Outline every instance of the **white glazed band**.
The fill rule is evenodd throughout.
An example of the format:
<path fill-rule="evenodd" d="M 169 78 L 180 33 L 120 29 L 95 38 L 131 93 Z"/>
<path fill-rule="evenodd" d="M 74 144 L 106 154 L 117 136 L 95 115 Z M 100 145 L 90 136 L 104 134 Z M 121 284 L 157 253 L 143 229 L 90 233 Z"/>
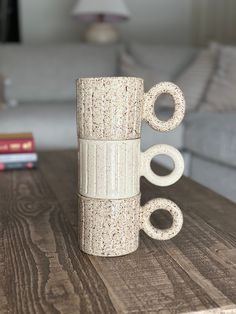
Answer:
<path fill-rule="evenodd" d="M 183 222 L 183 217 L 181 211 L 176 204 L 168 200 L 160 198 L 152 200 L 144 206 L 140 206 L 140 193 L 134 197 L 114 200 L 104 199 L 97 199 L 87 198 L 79 195 L 79 245 L 82 250 L 89 254 L 101 256 L 115 256 L 128 254 L 136 250 L 138 246 L 140 229 L 142 229 L 151 237 L 157 240 L 168 240 L 178 234 L 181 229 Z M 150 217 L 153 212 L 160 209 L 167 210 L 171 215 L 173 220 L 171 228 L 166 229 L 159 229 L 153 226 L 150 221 Z"/>
<path fill-rule="evenodd" d="M 167 186 L 173 184 L 182 176 L 184 167 L 183 159 L 178 150 L 168 145 L 159 144 L 150 148 L 144 153 L 140 152 L 140 139 L 120 141 L 100 141 L 79 139 L 79 189 L 79 193 L 84 196 L 93 198 L 110 199 L 118 199 L 131 197 L 140 193 L 140 176 L 144 176 L 152 183 L 159 186 Z M 150 163 L 153 157 L 160 154 L 168 156 L 174 161 L 174 169 L 168 176 L 157 176 L 151 169 Z"/>
<path fill-rule="evenodd" d="M 164 144 L 159 144 L 151 147 L 143 153 L 142 152 L 141 161 L 141 175 L 142 175 L 152 183 L 155 185 L 160 186 L 168 186 L 173 184 L 179 180 L 183 173 L 184 169 L 184 161 L 182 156 L 180 152 L 172 146 Z M 174 164 L 174 168 L 172 172 L 169 174 L 164 176 L 160 176 L 154 173 L 151 168 L 150 166 L 151 160 L 152 160 L 154 156 L 158 156 L 159 155 L 164 155 L 169 156 L 172 160 Z"/>
<path fill-rule="evenodd" d="M 139 194 L 140 190 L 139 180 L 140 180 L 139 172 L 140 156 L 140 140 L 112 141 L 103 141 L 87 140 L 79 139 L 79 170 L 80 176 L 79 189 L 79 193 L 87 197 L 107 199 L 116 199 L 130 197 Z"/>

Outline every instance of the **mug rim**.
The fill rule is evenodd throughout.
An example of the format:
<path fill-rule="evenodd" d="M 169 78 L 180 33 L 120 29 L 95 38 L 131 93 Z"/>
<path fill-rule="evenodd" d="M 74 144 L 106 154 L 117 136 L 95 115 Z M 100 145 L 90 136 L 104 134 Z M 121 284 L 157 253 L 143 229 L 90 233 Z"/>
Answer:
<path fill-rule="evenodd" d="M 103 76 L 99 77 L 83 77 L 75 80 L 79 83 L 83 81 L 95 81 L 95 82 L 99 80 L 109 81 L 113 80 L 115 81 L 119 79 L 128 81 L 131 80 L 137 80 L 142 82 L 143 84 L 144 80 L 144 79 L 140 77 L 130 76 L 108 76 L 102 77 Z"/>
<path fill-rule="evenodd" d="M 134 199 L 141 198 L 141 192 L 140 192 L 137 194 L 133 195 L 129 197 L 113 199 L 107 198 L 97 198 L 85 196 L 81 194 L 78 192 L 76 192 L 76 196 L 81 198 L 82 199 L 89 201 L 89 200 L 92 201 L 98 201 L 111 202 L 112 204 L 113 200 L 115 202 L 126 200 L 129 200 L 127 201 Z M 140 206 L 141 208 L 141 205 Z"/>

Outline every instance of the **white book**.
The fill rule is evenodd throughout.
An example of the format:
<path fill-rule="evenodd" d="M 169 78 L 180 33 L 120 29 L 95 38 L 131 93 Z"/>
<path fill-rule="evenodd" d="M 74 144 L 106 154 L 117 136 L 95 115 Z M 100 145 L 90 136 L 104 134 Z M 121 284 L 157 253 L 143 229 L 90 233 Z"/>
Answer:
<path fill-rule="evenodd" d="M 0 154 L 0 163 L 18 162 L 36 162 L 38 158 L 36 153 L 20 153 L 18 154 Z"/>

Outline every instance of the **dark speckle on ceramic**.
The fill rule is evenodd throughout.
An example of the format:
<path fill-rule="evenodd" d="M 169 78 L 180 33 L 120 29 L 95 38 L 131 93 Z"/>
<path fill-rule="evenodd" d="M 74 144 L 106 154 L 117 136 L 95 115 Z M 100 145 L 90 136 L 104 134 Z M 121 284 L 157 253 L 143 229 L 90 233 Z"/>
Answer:
<path fill-rule="evenodd" d="M 155 129 L 159 131 L 170 131 L 177 127 L 183 119 L 185 108 L 185 101 L 182 92 L 175 84 L 168 82 L 163 82 L 158 84 L 151 88 L 149 92 L 145 94 L 143 81 L 141 78 L 127 77 L 103 77 L 99 78 L 88 78 L 77 80 L 77 104 L 78 134 L 79 138 L 90 139 L 116 140 L 133 139 L 140 138 L 141 122 L 144 119 Z M 154 107 L 156 99 L 163 93 L 169 93 L 173 98 L 175 105 L 175 110 L 172 118 L 167 121 L 162 121 L 157 118 L 155 114 Z"/>
<path fill-rule="evenodd" d="M 142 229 L 151 237 L 158 240 L 166 240 L 175 236 L 181 229 L 183 222 L 182 212 L 175 203 L 165 199 L 156 199 L 149 202 L 143 207 L 140 206 L 140 193 L 134 197 L 116 200 L 97 199 L 87 198 L 79 195 L 79 243 L 81 250 L 91 255 L 106 256 L 115 256 L 124 255 L 135 251 L 138 247 L 140 229 Z M 167 210 L 172 215 L 173 223 L 169 229 L 164 230 L 156 228 L 150 223 L 150 216 L 154 211 L 160 209 Z"/>

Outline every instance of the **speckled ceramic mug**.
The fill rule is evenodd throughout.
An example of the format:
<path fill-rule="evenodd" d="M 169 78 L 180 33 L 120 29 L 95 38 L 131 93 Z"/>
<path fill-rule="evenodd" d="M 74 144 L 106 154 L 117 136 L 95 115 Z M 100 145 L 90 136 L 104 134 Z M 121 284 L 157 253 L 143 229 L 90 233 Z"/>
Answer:
<path fill-rule="evenodd" d="M 128 254 L 134 251 L 138 248 L 139 238 L 139 232 L 141 229 L 151 237 L 158 240 L 167 240 L 172 238 L 181 230 L 183 222 L 182 212 L 176 204 L 169 200 L 165 199 L 155 199 L 149 202 L 144 206 L 140 206 L 140 194 L 133 197 L 115 200 L 87 198 L 79 195 L 79 245 L 81 250 L 89 254 L 109 257 Z M 153 212 L 160 209 L 165 209 L 170 213 L 173 219 L 171 227 L 167 229 L 159 229 L 154 227 L 150 221 L 150 217 Z"/>
<path fill-rule="evenodd" d="M 78 137 L 85 139 L 108 140 L 117 140 L 136 139 L 141 137 L 141 121 L 144 120 L 148 122 L 150 126 L 159 131 L 168 131 L 172 130 L 180 124 L 184 116 L 185 108 L 185 101 L 182 92 L 175 84 L 168 82 L 163 82 L 156 85 L 144 94 L 144 84 L 143 79 L 132 77 L 102 77 L 100 78 L 82 78 L 77 81 L 77 110 L 78 132 Z M 168 121 L 162 121 L 157 118 L 154 109 L 155 102 L 161 94 L 170 94 L 174 100 L 175 108 L 173 115 Z"/>
<path fill-rule="evenodd" d="M 140 193 L 140 177 L 144 176 L 152 183 L 158 186 L 168 186 L 176 182 L 182 176 L 184 168 L 184 162 L 182 156 L 178 150 L 168 145 L 161 144 L 153 146 L 144 152 L 140 152 L 140 139 L 113 141 L 79 139 L 79 193 L 84 196 L 93 198 L 112 199 L 118 199 L 135 196 Z M 165 176 L 160 176 L 154 173 L 151 168 L 151 161 L 153 157 L 158 155 L 165 155 L 171 158 L 174 164 L 174 168 L 172 172 Z"/>

